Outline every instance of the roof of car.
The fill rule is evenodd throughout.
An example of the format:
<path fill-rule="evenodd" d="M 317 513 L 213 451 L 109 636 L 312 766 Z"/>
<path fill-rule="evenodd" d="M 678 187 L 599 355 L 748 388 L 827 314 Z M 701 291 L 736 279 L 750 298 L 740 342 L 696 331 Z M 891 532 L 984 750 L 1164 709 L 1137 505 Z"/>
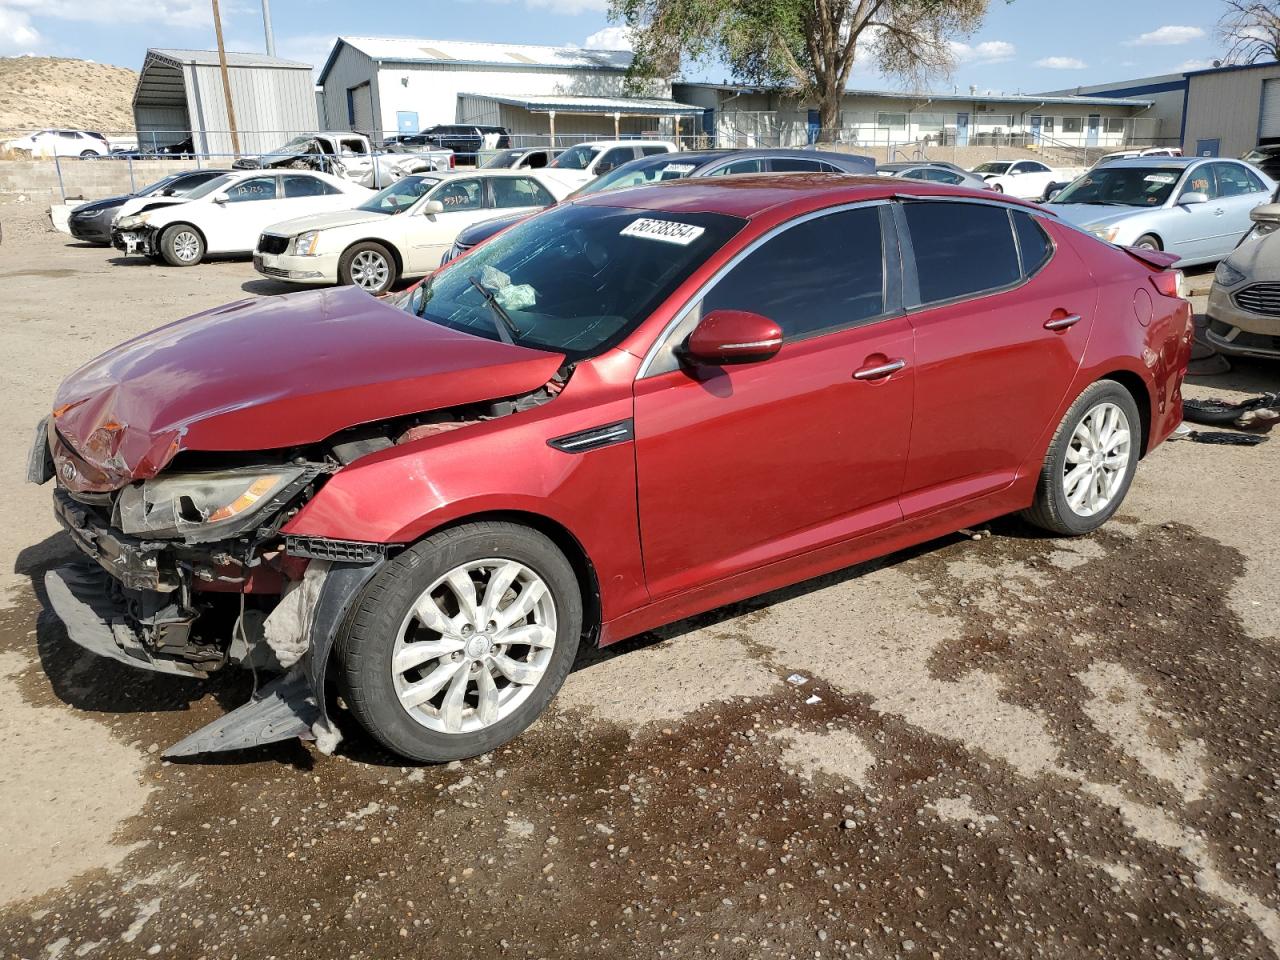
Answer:
<path fill-rule="evenodd" d="M 1226 160 L 1231 158 L 1217 158 L 1162 156 L 1138 156 L 1134 157 L 1124 157 L 1109 161 L 1107 165 L 1112 168 L 1135 167 L 1149 168 L 1154 167 L 1163 167 L 1173 169 L 1183 169 L 1193 164 L 1207 159 L 1220 160 Z"/>
<path fill-rule="evenodd" d="M 587 195 L 573 202 L 587 205 L 616 206 L 676 213 L 683 212 L 715 213 L 749 219 L 779 207 L 814 208 L 838 204 L 906 196 L 928 197 L 932 196 L 965 197 L 1038 209 L 1034 204 L 982 190 L 866 175 L 815 173 L 790 173 L 782 175 L 742 175 L 731 177 L 687 178 Z"/>

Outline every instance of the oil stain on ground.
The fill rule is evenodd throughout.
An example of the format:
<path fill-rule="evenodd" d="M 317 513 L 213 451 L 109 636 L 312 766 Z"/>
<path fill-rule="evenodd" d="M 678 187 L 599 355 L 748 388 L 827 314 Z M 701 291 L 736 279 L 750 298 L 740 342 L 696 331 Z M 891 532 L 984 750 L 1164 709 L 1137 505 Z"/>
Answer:
<path fill-rule="evenodd" d="M 1236 553 L 1179 526 L 1107 531 L 1074 545 L 1032 538 L 1013 525 L 984 540 L 948 542 L 679 625 L 669 640 L 593 664 L 602 677 L 652 659 L 680 671 L 675 645 L 718 637 L 780 680 L 798 669 L 807 682 L 762 684 L 750 698 L 712 702 L 678 717 L 631 724 L 598 716 L 576 696 L 507 748 L 463 765 L 406 768 L 354 735 L 334 758 L 291 744 L 204 763 L 169 765 L 150 755 L 142 775 L 154 787 L 143 811 L 115 832 L 116 843 L 138 845 L 119 869 L 91 871 L 68 885 L 0 912 L 0 941 L 11 956 L 568 957 L 1274 957 L 1267 924 L 1277 908 L 1277 669 L 1274 643 L 1247 637 L 1224 599 L 1242 562 Z M 47 617 L 39 627 L 39 664 L 16 678 L 26 704 L 75 710 L 141 751 L 171 742 L 248 696 L 247 677 L 199 683 L 147 677 L 101 660 L 87 663 Z M 32 601 L 0 623 L 0 650 L 31 656 Z"/>

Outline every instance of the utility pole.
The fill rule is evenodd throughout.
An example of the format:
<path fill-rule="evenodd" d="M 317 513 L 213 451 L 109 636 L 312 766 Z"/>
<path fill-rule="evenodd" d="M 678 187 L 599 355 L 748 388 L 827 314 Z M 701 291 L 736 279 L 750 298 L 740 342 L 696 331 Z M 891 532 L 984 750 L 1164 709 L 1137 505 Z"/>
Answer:
<path fill-rule="evenodd" d="M 262 10 L 265 36 L 266 52 L 268 56 L 275 57 L 275 49 L 270 12 L 270 4 L 269 0 L 262 0 Z"/>
<path fill-rule="evenodd" d="M 219 60 L 229 127 L 232 142 L 233 152 L 238 159 L 240 155 L 240 147 L 231 92 L 218 0 L 212 0 L 213 15 Z"/>

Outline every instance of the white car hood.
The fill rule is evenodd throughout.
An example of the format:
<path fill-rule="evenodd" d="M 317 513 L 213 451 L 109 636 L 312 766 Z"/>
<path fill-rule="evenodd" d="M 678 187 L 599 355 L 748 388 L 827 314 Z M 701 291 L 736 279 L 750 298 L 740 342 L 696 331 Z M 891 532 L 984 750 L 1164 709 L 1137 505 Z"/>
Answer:
<path fill-rule="evenodd" d="M 118 220 L 135 214 L 144 208 L 156 209 L 162 206 L 169 206 L 186 203 L 189 198 L 181 197 L 148 196 L 131 198 L 121 205 L 113 220 Z"/>
<path fill-rule="evenodd" d="M 359 224 L 385 221 L 391 219 L 391 215 L 353 209 L 349 209 L 308 215 L 291 219 L 270 225 L 264 232 L 280 235 L 293 236 L 305 231 L 342 228 Z M 404 213 L 396 216 L 408 216 Z"/>

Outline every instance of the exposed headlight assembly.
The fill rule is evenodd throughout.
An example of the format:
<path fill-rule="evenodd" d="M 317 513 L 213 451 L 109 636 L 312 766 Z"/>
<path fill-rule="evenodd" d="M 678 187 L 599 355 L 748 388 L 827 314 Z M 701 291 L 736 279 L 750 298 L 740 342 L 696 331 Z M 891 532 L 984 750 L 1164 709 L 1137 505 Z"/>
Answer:
<path fill-rule="evenodd" d="M 247 530 L 282 506 L 323 469 L 319 464 L 291 464 L 164 476 L 125 487 L 116 501 L 117 523 L 125 534 L 159 537 L 181 537 L 190 542 L 204 542 L 234 537 Z"/>
<path fill-rule="evenodd" d="M 316 255 L 315 251 L 321 231 L 312 230 L 298 235 L 294 240 L 294 251 L 295 255 L 304 256 L 312 256 Z"/>
<path fill-rule="evenodd" d="M 1098 238 L 1110 243 L 1114 243 L 1120 232 L 1120 226 L 1102 226 L 1094 228 L 1090 228 L 1090 232 Z"/>
<path fill-rule="evenodd" d="M 144 225 L 150 220 L 150 213 L 141 213 L 127 216 L 118 220 L 115 225 L 122 229 L 129 229 Z"/>
<path fill-rule="evenodd" d="M 1226 260 L 1219 263 L 1215 271 L 1214 278 L 1215 282 L 1221 286 L 1226 287 L 1234 286 L 1245 279 L 1245 274 L 1235 268 Z"/>

